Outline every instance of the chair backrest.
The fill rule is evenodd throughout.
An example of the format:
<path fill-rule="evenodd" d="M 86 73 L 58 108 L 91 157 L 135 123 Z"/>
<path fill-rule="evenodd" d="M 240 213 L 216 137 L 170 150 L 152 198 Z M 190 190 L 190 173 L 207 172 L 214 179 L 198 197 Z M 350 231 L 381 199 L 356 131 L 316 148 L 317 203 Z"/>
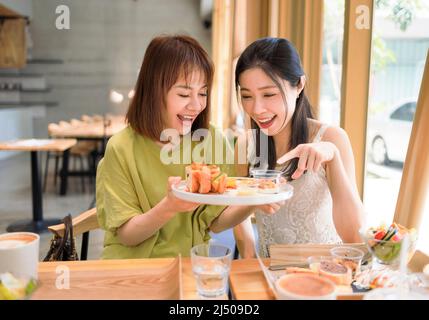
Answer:
<path fill-rule="evenodd" d="M 75 236 L 79 235 L 92 230 L 100 228 L 97 218 L 97 212 L 95 207 L 91 209 L 86 211 L 80 214 L 76 217 L 72 219 L 73 228 L 73 232 Z M 65 227 L 63 223 L 47 227 L 49 231 L 60 236 L 63 236 Z"/>
<path fill-rule="evenodd" d="M 55 123 L 49 123 L 48 126 L 48 135 L 51 136 L 55 136 L 59 133 L 61 129 L 59 125 Z"/>
<path fill-rule="evenodd" d="M 69 122 L 61 120 L 60 122 L 59 120 L 59 124 L 60 128 L 69 128 L 73 126 L 69 123 Z"/>
<path fill-rule="evenodd" d="M 104 117 L 103 116 L 98 114 L 94 114 L 92 118 L 95 122 L 99 122 L 104 120 Z"/>
<path fill-rule="evenodd" d="M 85 123 L 82 121 L 74 118 L 70 120 L 70 124 L 74 127 L 78 127 L 83 125 Z"/>
<path fill-rule="evenodd" d="M 81 116 L 81 120 L 86 123 L 90 123 L 94 121 L 92 117 L 88 115 L 85 114 Z"/>

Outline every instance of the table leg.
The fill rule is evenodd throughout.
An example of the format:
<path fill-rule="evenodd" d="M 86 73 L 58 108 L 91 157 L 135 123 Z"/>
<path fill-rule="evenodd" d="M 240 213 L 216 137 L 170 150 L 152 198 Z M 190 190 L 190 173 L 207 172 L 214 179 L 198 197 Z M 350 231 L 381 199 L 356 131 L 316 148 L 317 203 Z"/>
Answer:
<path fill-rule="evenodd" d="M 43 220 L 42 197 L 41 170 L 38 161 L 38 155 L 37 151 L 31 151 L 31 170 L 32 192 L 32 199 L 33 219 L 29 220 L 19 221 L 8 226 L 6 230 L 10 232 L 24 231 L 40 233 L 47 231 L 47 226 L 53 225 L 61 223 L 61 219 L 51 219 Z"/>
<path fill-rule="evenodd" d="M 43 220 L 42 217 L 43 213 L 42 204 L 42 192 L 40 176 L 41 176 L 41 172 L 40 167 L 38 161 L 38 153 L 35 151 L 31 151 L 31 170 L 32 192 L 33 214 L 33 221 L 39 221 Z"/>
<path fill-rule="evenodd" d="M 60 191 L 60 195 L 65 195 L 67 191 L 67 186 L 69 159 L 70 149 L 68 149 L 63 152 L 63 162 L 61 171 L 60 175 L 61 175 Z"/>

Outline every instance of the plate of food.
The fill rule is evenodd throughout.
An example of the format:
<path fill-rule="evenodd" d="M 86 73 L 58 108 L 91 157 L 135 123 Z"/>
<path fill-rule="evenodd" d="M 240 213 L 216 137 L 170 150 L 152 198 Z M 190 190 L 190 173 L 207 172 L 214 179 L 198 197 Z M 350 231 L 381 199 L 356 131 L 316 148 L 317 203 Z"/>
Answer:
<path fill-rule="evenodd" d="M 293 193 L 293 187 L 289 184 L 283 181 L 261 177 L 256 178 L 238 177 L 229 177 L 221 171 L 218 166 L 193 163 L 186 167 L 186 179 L 172 188 L 173 193 L 176 197 L 186 201 L 214 205 L 260 205 L 273 203 L 283 201 L 292 197 Z"/>

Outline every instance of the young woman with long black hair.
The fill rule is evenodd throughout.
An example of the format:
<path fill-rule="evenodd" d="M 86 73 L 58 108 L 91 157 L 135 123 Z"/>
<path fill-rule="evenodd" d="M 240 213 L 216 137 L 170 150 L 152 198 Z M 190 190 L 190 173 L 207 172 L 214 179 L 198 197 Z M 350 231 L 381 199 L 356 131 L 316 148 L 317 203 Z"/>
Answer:
<path fill-rule="evenodd" d="M 351 145 L 346 132 L 339 127 L 329 126 L 313 118 L 311 105 L 305 94 L 306 78 L 296 49 L 288 40 L 280 38 L 262 38 L 249 45 L 240 56 L 235 71 L 235 83 L 240 102 L 245 112 L 250 116 L 252 129 L 256 130 L 256 141 L 247 141 L 248 145 L 252 146 L 250 158 L 267 158 L 266 163 L 257 164 L 265 168 L 281 170 L 294 188 L 294 196 L 289 200 L 275 213 L 271 215 L 256 213 L 256 220 L 259 237 L 259 248 L 261 255 L 268 256 L 268 245 L 276 243 L 321 243 L 360 242 L 359 231 L 363 216 L 363 206 L 356 187 L 354 158 Z M 235 231 L 241 233 L 244 242 L 240 245 L 249 247 L 253 246 L 251 230 L 242 223 Z M 259 142 L 261 134 L 268 136 L 268 154 L 264 156 Z M 239 173 L 244 176 L 248 175 L 252 165 L 239 166 Z"/>

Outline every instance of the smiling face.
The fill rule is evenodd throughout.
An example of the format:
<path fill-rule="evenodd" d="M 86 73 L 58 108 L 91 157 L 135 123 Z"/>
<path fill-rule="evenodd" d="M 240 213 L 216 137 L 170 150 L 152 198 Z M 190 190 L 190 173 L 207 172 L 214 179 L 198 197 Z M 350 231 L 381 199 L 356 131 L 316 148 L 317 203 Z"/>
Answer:
<path fill-rule="evenodd" d="M 191 130 L 192 124 L 200 113 L 207 107 L 207 83 L 203 72 L 197 70 L 189 74 L 188 81 L 181 75 L 176 82 L 167 93 L 166 102 L 166 107 L 167 111 L 163 116 L 164 129 L 175 129 L 182 135 L 188 134 Z"/>
<path fill-rule="evenodd" d="M 239 77 L 240 93 L 242 105 L 245 111 L 257 124 L 264 133 L 269 136 L 274 136 L 283 130 L 290 121 L 295 110 L 297 96 L 302 90 L 301 86 L 292 87 L 287 80 L 278 79 L 282 87 L 281 90 L 270 77 L 260 68 L 251 68 L 241 73 Z M 286 101 L 283 99 L 282 92 L 283 91 Z"/>

